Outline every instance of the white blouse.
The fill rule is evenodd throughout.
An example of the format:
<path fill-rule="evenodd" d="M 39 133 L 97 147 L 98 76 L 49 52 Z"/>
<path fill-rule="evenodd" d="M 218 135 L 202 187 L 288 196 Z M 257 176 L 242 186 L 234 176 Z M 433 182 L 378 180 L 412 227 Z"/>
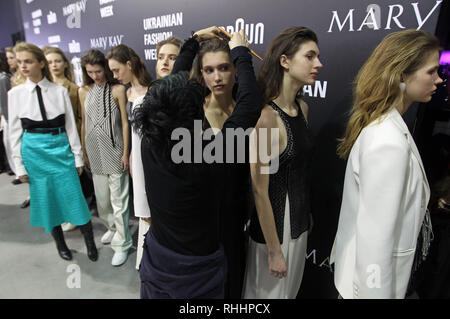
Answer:
<path fill-rule="evenodd" d="M 21 149 L 21 141 L 23 130 L 20 118 L 26 118 L 35 121 L 43 121 L 35 88 L 36 84 L 28 79 L 25 83 L 12 88 L 8 93 L 9 131 L 13 160 L 16 167 L 16 172 L 17 176 L 28 175 L 22 160 Z M 74 153 L 76 167 L 80 167 L 84 166 L 82 156 L 81 145 L 76 126 L 72 107 L 67 89 L 50 81 L 44 77 L 38 84 L 41 89 L 43 101 L 48 119 L 50 120 L 55 118 L 62 114 L 65 114 L 65 128 L 71 148 L 73 155 Z"/>

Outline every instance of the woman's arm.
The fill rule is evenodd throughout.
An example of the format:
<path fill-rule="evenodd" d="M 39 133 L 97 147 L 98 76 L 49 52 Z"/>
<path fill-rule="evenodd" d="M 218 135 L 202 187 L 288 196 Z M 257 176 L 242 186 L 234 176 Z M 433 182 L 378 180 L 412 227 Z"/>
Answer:
<path fill-rule="evenodd" d="M 19 95 L 17 91 L 10 90 L 8 93 L 8 102 L 9 124 L 9 134 L 13 159 L 15 167 L 15 172 L 22 182 L 28 181 L 28 174 L 22 160 L 21 150 L 23 131 L 19 114 L 20 109 L 22 106 Z"/>
<path fill-rule="evenodd" d="M 123 154 L 121 159 L 121 163 L 123 171 L 128 170 L 129 166 L 129 138 L 130 140 L 129 131 L 129 126 L 128 117 L 126 109 L 126 88 L 122 85 L 116 85 L 112 87 L 112 94 L 119 106 L 121 117 L 122 126 L 123 142 Z"/>
<path fill-rule="evenodd" d="M 278 134 L 271 134 L 273 128 L 276 128 L 276 120 L 270 107 L 266 106 L 261 113 L 261 116 L 251 136 L 250 151 L 250 158 L 255 158 L 257 162 L 250 164 L 253 191 L 256 208 L 261 229 L 265 239 L 268 252 L 268 261 L 270 274 L 278 278 L 282 278 L 286 276 L 287 272 L 287 266 L 282 251 L 276 228 L 272 206 L 269 197 L 269 183 L 270 175 L 266 173 L 269 171 L 268 167 L 270 163 L 264 163 L 260 157 L 260 153 L 271 157 L 278 156 L 279 150 L 278 151 L 279 138 Z M 263 134 L 265 130 L 268 134 Z"/>
<path fill-rule="evenodd" d="M 227 128 L 243 128 L 244 130 L 255 126 L 260 116 L 263 104 L 262 97 L 259 87 L 258 87 L 252 63 L 252 57 L 249 52 L 247 39 L 242 29 L 240 32 L 235 32 L 232 37 L 229 43 L 231 51 L 230 56 L 237 69 L 237 80 L 238 88 L 236 98 L 236 106 L 231 116 L 224 123 L 222 131 L 223 131 Z"/>
<path fill-rule="evenodd" d="M 65 126 L 66 132 L 70 145 L 73 155 L 74 153 L 75 163 L 76 167 L 81 169 L 78 170 L 79 174 L 81 174 L 83 165 L 84 167 L 82 149 L 78 132 L 75 121 L 74 113 L 68 92 L 68 90 L 64 88 L 63 91 L 63 95 L 65 114 Z"/>
<path fill-rule="evenodd" d="M 81 115 L 81 136 L 80 136 L 83 155 L 83 161 L 86 168 L 88 169 L 90 168 L 89 163 L 88 157 L 86 152 L 85 143 L 85 114 L 84 105 L 86 97 L 87 92 L 86 91 L 86 87 L 80 87 L 78 90 L 79 99 Z"/>
<path fill-rule="evenodd" d="M 408 173 L 409 157 L 410 150 L 405 137 L 402 134 L 379 130 L 372 132 L 372 138 L 367 138 L 361 142 L 359 154 L 355 154 L 359 159 L 359 205 L 356 226 L 356 254 L 354 283 L 359 289 L 358 298 L 393 298 L 395 294 L 395 278 L 393 272 L 394 261 L 393 252 L 398 230 L 397 225 L 404 214 L 403 210 L 407 208 L 402 206 L 402 199 L 404 195 Z"/>
<path fill-rule="evenodd" d="M 176 59 L 172 72 L 173 74 L 177 73 L 181 71 L 190 71 L 195 57 L 199 49 L 199 43 L 205 40 L 216 38 L 221 38 L 217 35 L 222 31 L 218 28 L 213 26 L 208 28 L 202 29 L 194 33 L 195 37 L 196 38 L 192 37 L 185 41 L 185 42 L 181 48 L 179 54 Z"/>

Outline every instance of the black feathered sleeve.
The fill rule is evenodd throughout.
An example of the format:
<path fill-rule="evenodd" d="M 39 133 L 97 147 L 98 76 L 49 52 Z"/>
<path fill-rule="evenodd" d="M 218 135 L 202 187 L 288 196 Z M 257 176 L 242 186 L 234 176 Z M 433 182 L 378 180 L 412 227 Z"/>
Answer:
<path fill-rule="evenodd" d="M 172 73 L 177 73 L 181 71 L 190 71 L 195 57 L 199 49 L 199 43 L 195 39 L 191 38 L 186 40 L 180 50 L 180 54 L 177 56 Z"/>

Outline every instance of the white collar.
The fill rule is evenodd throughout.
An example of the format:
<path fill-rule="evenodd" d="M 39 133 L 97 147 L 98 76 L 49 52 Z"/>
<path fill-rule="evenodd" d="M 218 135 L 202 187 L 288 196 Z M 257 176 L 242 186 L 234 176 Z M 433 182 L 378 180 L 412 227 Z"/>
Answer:
<path fill-rule="evenodd" d="M 40 82 L 36 83 L 32 82 L 28 77 L 25 83 L 25 87 L 31 92 L 33 92 L 35 89 L 36 85 L 39 85 L 42 90 L 47 91 L 48 88 L 50 87 L 51 83 L 46 77 L 43 77 L 43 78 Z"/>

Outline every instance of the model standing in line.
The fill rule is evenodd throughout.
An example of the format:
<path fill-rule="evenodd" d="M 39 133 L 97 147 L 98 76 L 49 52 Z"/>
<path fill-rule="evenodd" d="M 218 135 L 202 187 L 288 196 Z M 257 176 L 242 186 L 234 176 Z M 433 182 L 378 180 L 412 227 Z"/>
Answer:
<path fill-rule="evenodd" d="M 128 118 L 132 120 L 132 113 L 134 109 L 140 106 L 149 86 L 152 81 L 150 74 L 148 73 L 142 60 L 133 49 L 125 45 L 119 45 L 110 50 L 106 56 L 110 68 L 113 73 L 114 78 L 124 84 L 130 84 L 127 94 L 127 111 L 129 108 L 131 116 Z M 134 130 L 131 130 L 132 148 L 130 154 L 130 173 L 132 178 L 134 211 L 135 216 L 140 218 L 139 227 L 136 268 L 138 269 L 142 253 L 143 236 L 142 232 L 146 224 L 150 222 L 150 210 L 148 206 L 145 190 L 145 183 L 141 155 L 141 140 Z"/>
<path fill-rule="evenodd" d="M 422 161 L 414 141 L 402 117 L 413 102 L 428 102 L 442 79 L 438 76 L 439 58 L 439 40 L 425 31 L 406 30 L 389 34 L 376 48 L 362 67 L 355 80 L 354 100 L 345 134 L 338 147 L 338 154 L 347 160 L 343 193 L 338 228 L 330 260 L 335 263 L 334 282 L 339 293 L 344 299 L 363 298 L 405 298 L 416 251 L 418 259 L 422 259 L 426 254 L 430 239 L 430 225 L 426 214 L 430 192 Z M 418 241 L 420 231 L 423 237 Z"/>
<path fill-rule="evenodd" d="M 224 249 L 228 264 L 225 286 L 225 299 L 239 299 L 242 293 L 245 265 L 245 246 L 246 242 L 245 227 L 250 215 L 250 189 L 250 171 L 246 150 L 243 154 L 235 154 L 234 164 L 229 166 L 226 180 L 222 182 L 226 184 L 226 191 L 222 194 L 219 233 Z M 197 62 L 195 66 L 195 74 L 197 81 L 205 87 L 205 101 L 204 105 L 205 119 L 203 123 L 203 130 L 211 128 L 216 132 L 222 131 L 223 125 L 232 113 L 236 105 L 234 93 L 236 89 L 236 69 L 231 61 L 229 44 L 222 39 L 215 38 L 203 42 L 197 54 Z M 241 163 L 237 159 L 241 156 L 245 158 Z"/>
<path fill-rule="evenodd" d="M 81 108 L 78 91 L 79 88 L 74 81 L 74 77 L 72 65 L 62 50 L 56 47 L 47 46 L 42 48 L 49 64 L 49 68 L 53 78 L 53 82 L 64 87 L 68 90 L 69 96 L 72 106 L 78 134 L 81 136 L 81 125 L 82 123 Z M 80 176 L 80 180 L 86 200 L 93 196 L 93 189 L 92 178 L 89 177 L 87 172 L 84 169 L 83 172 Z M 76 226 L 69 223 L 66 223 L 60 226 L 62 226 L 63 231 L 69 231 L 75 229 Z"/>
<path fill-rule="evenodd" d="M 96 261 L 98 256 L 93 238 L 91 216 L 82 192 L 78 176 L 83 170 L 82 153 L 71 104 L 67 89 L 53 83 L 47 61 L 42 50 L 34 45 L 22 42 L 15 46 L 16 57 L 22 74 L 27 78 L 26 82 L 11 89 L 8 94 L 8 100 L 10 124 L 10 138 L 17 174 L 22 182 L 29 183 L 31 201 L 30 214 L 30 222 L 32 226 L 44 227 L 47 232 L 51 232 L 56 243 L 59 254 L 63 259 L 72 260 L 72 255 L 65 242 L 63 233 L 60 225 L 65 222 L 69 222 L 74 225 L 79 225 L 87 246 L 88 256 L 92 261 Z"/>
<path fill-rule="evenodd" d="M 132 240 L 129 228 L 129 176 L 128 172 L 129 158 L 129 131 L 126 110 L 126 91 L 124 86 L 116 83 L 110 70 L 104 54 L 98 50 L 87 50 L 81 59 L 84 86 L 79 89 L 82 114 L 82 122 L 81 135 L 83 150 L 85 150 L 85 163 L 92 172 L 98 213 L 106 224 L 108 230 L 101 238 L 102 244 L 111 244 L 114 254 L 111 262 L 112 266 L 119 266 L 126 262 L 128 252 L 132 245 Z"/>
<path fill-rule="evenodd" d="M 266 52 L 258 77 L 259 84 L 263 90 L 266 104 L 255 128 L 257 145 L 265 144 L 271 159 L 278 158 L 278 167 L 273 171 L 264 171 L 268 164 L 263 162 L 259 156 L 257 162 L 251 164 L 252 185 L 256 208 L 252 215 L 250 226 L 250 235 L 244 292 L 243 297 L 247 299 L 295 299 L 301 284 L 305 263 L 308 232 L 312 228 L 311 207 L 311 187 L 310 168 L 313 145 L 312 135 L 307 123 L 308 107 L 299 94 L 304 85 L 313 85 L 322 66 L 320 61 L 317 37 L 313 31 L 304 27 L 292 27 L 281 32 L 271 44 Z M 252 142 L 250 153 L 260 154 Z M 267 140 L 263 139 L 262 131 L 267 131 Z"/>

